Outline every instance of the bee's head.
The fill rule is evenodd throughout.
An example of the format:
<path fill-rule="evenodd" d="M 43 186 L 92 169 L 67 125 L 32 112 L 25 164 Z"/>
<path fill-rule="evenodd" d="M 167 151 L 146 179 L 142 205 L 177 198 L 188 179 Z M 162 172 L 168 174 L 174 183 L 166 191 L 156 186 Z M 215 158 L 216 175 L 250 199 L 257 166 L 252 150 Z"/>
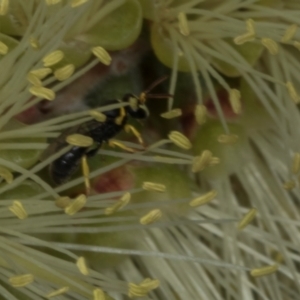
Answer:
<path fill-rule="evenodd" d="M 145 97 L 142 97 L 143 92 L 140 97 L 138 97 L 132 94 L 128 94 L 124 95 L 123 100 L 124 102 L 128 102 L 130 104 L 129 105 L 125 107 L 125 108 L 127 112 L 132 118 L 139 119 L 145 119 L 149 116 L 149 112 L 145 104 Z"/>
<path fill-rule="evenodd" d="M 149 116 L 149 112 L 145 104 L 146 103 L 146 99 L 151 98 L 166 98 L 173 97 L 172 95 L 168 94 L 149 94 L 150 91 L 159 84 L 167 79 L 166 75 L 165 77 L 160 78 L 151 84 L 151 86 L 139 95 L 139 97 L 132 94 L 127 94 L 123 97 L 123 101 L 129 103 L 129 104 L 126 108 L 127 113 L 132 117 L 138 119 L 144 119 L 148 117 Z"/>

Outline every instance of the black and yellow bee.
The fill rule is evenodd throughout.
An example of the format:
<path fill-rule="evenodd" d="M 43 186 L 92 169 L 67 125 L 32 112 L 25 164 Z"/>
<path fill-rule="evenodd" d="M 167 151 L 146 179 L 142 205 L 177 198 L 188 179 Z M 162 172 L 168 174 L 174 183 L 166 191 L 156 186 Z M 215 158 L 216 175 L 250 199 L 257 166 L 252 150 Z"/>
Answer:
<path fill-rule="evenodd" d="M 151 90 L 157 85 L 166 79 L 166 76 L 154 82 L 146 91 L 144 91 L 139 97 L 132 94 L 127 94 L 123 96 L 122 100 L 110 100 L 104 103 L 104 105 L 118 104 L 124 102 L 129 104 L 126 106 L 109 110 L 102 113 L 106 116 L 105 121 L 101 122 L 96 120 L 92 120 L 71 128 L 63 132 L 46 150 L 43 155 L 43 158 L 62 149 L 67 146 L 66 137 L 75 133 L 90 137 L 94 140 L 94 145 L 90 147 L 73 146 L 70 150 L 55 160 L 50 165 L 50 175 L 55 184 L 61 184 L 67 181 L 76 170 L 83 157 L 90 157 L 96 155 L 99 149 L 104 142 L 108 142 L 122 130 L 127 126 L 128 117 L 141 120 L 141 119 L 145 119 L 149 116 L 149 112 L 145 104 L 147 98 L 167 98 L 172 96 L 168 94 L 158 94 L 150 95 L 149 92 Z M 141 140 L 136 130 L 132 129 L 133 133 Z"/>

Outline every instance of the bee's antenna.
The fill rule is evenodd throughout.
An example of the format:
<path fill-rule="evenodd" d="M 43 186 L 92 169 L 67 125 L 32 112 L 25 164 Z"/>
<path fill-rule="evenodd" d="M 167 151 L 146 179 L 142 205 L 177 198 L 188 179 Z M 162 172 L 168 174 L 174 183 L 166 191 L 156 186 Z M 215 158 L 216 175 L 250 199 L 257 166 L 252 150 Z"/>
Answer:
<path fill-rule="evenodd" d="M 163 76 L 152 83 L 146 90 L 141 93 L 139 98 L 141 102 L 145 103 L 147 98 L 166 98 L 173 97 L 173 95 L 169 94 L 149 94 L 149 92 L 155 88 L 158 85 L 167 79 L 168 79 L 168 76 Z"/>

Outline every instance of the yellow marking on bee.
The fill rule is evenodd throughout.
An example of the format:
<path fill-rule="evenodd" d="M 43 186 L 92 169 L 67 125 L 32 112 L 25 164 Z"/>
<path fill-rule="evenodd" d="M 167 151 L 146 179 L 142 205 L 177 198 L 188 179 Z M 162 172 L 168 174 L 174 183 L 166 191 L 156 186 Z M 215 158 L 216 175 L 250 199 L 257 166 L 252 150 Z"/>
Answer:
<path fill-rule="evenodd" d="M 186 137 L 181 133 L 177 131 L 171 131 L 169 135 L 168 136 L 169 138 L 174 144 L 183 149 L 185 149 L 187 150 L 192 148 L 192 145 L 188 138 Z"/>
<path fill-rule="evenodd" d="M 85 154 L 82 158 L 81 164 L 82 162 L 82 168 L 84 179 L 86 191 L 87 195 L 89 195 L 91 188 L 89 177 L 90 171 L 89 172 L 89 167 L 87 162 L 87 158 Z"/>
<path fill-rule="evenodd" d="M 81 194 L 69 205 L 64 209 L 65 213 L 69 215 L 73 215 L 82 209 L 85 205 L 87 201 L 86 196 L 83 194 Z"/>
<path fill-rule="evenodd" d="M 89 271 L 87 267 L 86 262 L 84 257 L 79 257 L 76 263 L 77 266 L 80 272 L 84 275 L 88 275 L 89 273 Z"/>
<path fill-rule="evenodd" d="M 143 225 L 148 225 L 153 223 L 157 221 L 162 218 L 162 213 L 160 209 L 156 209 L 152 210 L 142 217 L 140 219 L 140 223 Z"/>
<path fill-rule="evenodd" d="M 124 150 L 132 153 L 136 152 L 137 151 L 133 149 L 124 145 L 124 144 L 118 141 L 112 140 L 111 139 L 108 143 L 109 146 L 114 147 L 116 146 Z"/>
<path fill-rule="evenodd" d="M 196 122 L 200 125 L 204 124 L 206 121 L 207 112 L 207 108 L 203 105 L 197 105 L 194 113 L 195 114 Z"/>
<path fill-rule="evenodd" d="M 7 45 L 4 43 L 0 41 L 0 55 L 6 55 L 9 49 Z"/>
<path fill-rule="evenodd" d="M 111 60 L 112 60 L 111 56 L 109 54 L 103 47 L 97 46 L 92 48 L 92 52 L 100 61 L 101 62 L 105 65 L 107 65 L 107 66 L 111 64 Z"/>
<path fill-rule="evenodd" d="M 146 278 L 146 279 L 142 281 L 139 285 L 133 283 L 129 283 L 128 286 L 128 295 L 131 299 L 132 298 L 146 297 L 149 292 L 159 287 L 160 283 L 159 280 L 149 279 L 151 278 Z"/>
<path fill-rule="evenodd" d="M 297 92 L 293 84 L 291 83 L 293 82 L 287 82 L 286 85 L 288 92 L 291 98 L 294 102 L 296 104 L 298 104 L 300 101 L 300 97 Z"/>
<path fill-rule="evenodd" d="M 189 204 L 192 207 L 198 207 L 206 204 L 212 201 L 217 195 L 217 191 L 215 190 L 211 190 L 211 191 L 205 194 L 190 201 Z"/>
<path fill-rule="evenodd" d="M 141 135 L 136 129 L 136 128 L 131 125 L 127 124 L 124 129 L 126 129 L 124 130 L 128 133 L 132 132 L 133 134 L 138 140 L 141 145 L 144 145 L 144 142 Z"/>
<path fill-rule="evenodd" d="M 107 118 L 108 117 L 104 114 L 96 110 L 90 110 L 89 113 L 89 115 L 95 119 L 96 121 L 101 122 L 105 122 Z"/>
<path fill-rule="evenodd" d="M 64 294 L 69 291 L 69 287 L 67 286 L 65 287 L 63 287 L 55 291 L 49 293 L 44 297 L 48 298 L 51 298 Z"/>
<path fill-rule="evenodd" d="M 93 290 L 93 300 L 106 300 L 105 294 L 101 289 L 97 288 Z"/>
<path fill-rule="evenodd" d="M 237 227 L 240 230 L 242 230 L 256 217 L 257 211 L 255 208 L 253 208 L 246 214 L 245 215 L 239 223 Z"/>
<path fill-rule="evenodd" d="M 124 108 L 125 107 L 120 107 L 120 114 L 115 120 L 115 122 L 117 125 L 121 125 L 123 121 L 125 116 L 126 116 L 126 112 Z"/>
<path fill-rule="evenodd" d="M 66 137 L 66 142 L 71 145 L 75 146 L 84 147 L 88 147 L 92 146 L 94 142 L 92 138 L 88 136 L 86 136 L 79 134 L 73 134 Z"/>
<path fill-rule="evenodd" d="M 298 29 L 298 25 L 297 24 L 293 24 L 289 26 L 286 30 L 281 40 L 281 42 L 286 43 L 293 39 L 293 38 L 295 35 Z"/>
<path fill-rule="evenodd" d="M 278 43 L 273 40 L 269 38 L 262 38 L 261 41 L 262 45 L 268 50 L 271 55 L 275 55 L 278 54 L 279 48 Z"/>
<path fill-rule="evenodd" d="M 190 30 L 188 25 L 188 21 L 185 13 L 181 12 L 178 14 L 178 18 L 179 24 L 178 22 L 179 28 L 179 30 L 182 35 L 186 36 L 190 35 Z"/>
<path fill-rule="evenodd" d="M 29 42 L 32 48 L 36 50 L 40 48 L 40 45 L 38 40 L 34 37 L 30 37 Z"/>
<path fill-rule="evenodd" d="M 63 81 L 67 79 L 72 76 L 75 70 L 75 66 L 73 64 L 69 64 L 65 66 L 58 69 L 54 72 L 54 76 L 60 81 Z"/>
<path fill-rule="evenodd" d="M 162 184 L 151 182 L 143 182 L 142 188 L 145 190 L 149 191 L 164 192 L 165 192 L 166 188 L 166 186 Z"/>
<path fill-rule="evenodd" d="M 72 0 L 71 5 L 72 8 L 77 7 L 84 4 L 85 3 L 89 1 L 87 0 Z"/>
<path fill-rule="evenodd" d="M 55 205 L 60 208 L 64 209 L 70 205 L 71 203 L 71 198 L 66 196 L 62 197 L 60 197 L 55 200 Z"/>
<path fill-rule="evenodd" d="M 233 111 L 234 113 L 239 114 L 241 113 L 241 100 L 240 102 L 241 95 L 240 91 L 236 89 L 230 89 L 229 96 L 230 103 Z"/>
<path fill-rule="evenodd" d="M 16 200 L 14 202 L 13 200 L 13 205 L 9 207 L 9 210 L 14 214 L 20 219 L 23 220 L 27 218 L 28 216 L 28 214 L 20 201 Z"/>
<path fill-rule="evenodd" d="M 0 15 L 3 16 L 7 14 L 9 7 L 9 0 L 0 0 Z"/>
<path fill-rule="evenodd" d="M 127 192 L 117 201 L 117 202 L 110 207 L 107 207 L 105 210 L 105 215 L 110 215 L 118 211 L 124 207 L 129 203 L 131 198 L 131 194 Z"/>
<path fill-rule="evenodd" d="M 55 96 L 55 92 L 53 90 L 40 86 L 33 86 L 29 88 L 29 92 L 33 95 L 44 99 L 50 100 L 54 100 Z"/>
<path fill-rule="evenodd" d="M 31 274 L 22 274 L 24 275 L 19 275 L 10 277 L 9 280 L 10 284 L 14 287 L 22 287 L 26 286 L 34 281 L 34 276 Z"/>
<path fill-rule="evenodd" d="M 226 144 L 235 144 L 237 142 L 238 138 L 238 136 L 234 134 L 223 134 L 219 136 L 217 140 L 218 140 L 219 143 Z"/>
<path fill-rule="evenodd" d="M 1 177 L 9 184 L 13 182 L 14 177 L 12 173 L 7 169 L 4 167 L 0 166 L 0 177 Z"/>
<path fill-rule="evenodd" d="M 49 6 L 54 5 L 62 1 L 60 0 L 46 0 L 46 4 Z"/>
<path fill-rule="evenodd" d="M 146 102 L 146 98 L 147 94 L 144 92 L 142 92 L 139 97 L 139 102 L 140 100 L 141 104 L 145 104 Z"/>
<path fill-rule="evenodd" d="M 212 152 L 208 150 L 204 150 L 201 154 L 202 155 L 194 157 L 192 165 L 192 172 L 195 173 L 201 171 L 206 167 L 212 164 L 212 158 L 213 160 Z M 214 160 L 213 162 L 215 162 Z"/>
<path fill-rule="evenodd" d="M 42 60 L 45 67 L 49 67 L 56 64 L 57 63 L 61 61 L 64 57 L 64 53 L 60 50 L 56 50 L 52 52 L 45 56 Z"/>
<path fill-rule="evenodd" d="M 137 110 L 138 108 L 138 99 L 134 97 L 130 97 L 129 99 L 129 103 L 130 107 L 134 110 Z"/>
<path fill-rule="evenodd" d="M 277 271 L 278 269 L 278 265 L 276 264 L 268 266 L 267 266 L 260 268 L 252 269 L 250 272 L 251 276 L 254 277 L 259 277 L 269 275 Z"/>
<path fill-rule="evenodd" d="M 161 118 L 162 117 L 166 119 L 170 119 L 178 117 L 182 115 L 182 113 L 181 109 L 175 109 L 171 110 L 167 112 L 161 114 Z"/>

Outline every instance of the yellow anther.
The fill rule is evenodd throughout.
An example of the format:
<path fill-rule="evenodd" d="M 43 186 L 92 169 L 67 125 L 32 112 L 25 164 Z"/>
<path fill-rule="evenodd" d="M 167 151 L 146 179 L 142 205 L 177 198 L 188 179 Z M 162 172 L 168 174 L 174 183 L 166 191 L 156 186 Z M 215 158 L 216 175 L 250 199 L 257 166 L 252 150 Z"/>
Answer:
<path fill-rule="evenodd" d="M 264 267 L 251 270 L 250 274 L 254 277 L 259 277 L 269 275 L 277 271 L 278 270 L 278 266 L 279 265 L 276 264 L 272 265 Z"/>
<path fill-rule="evenodd" d="M 142 225 L 146 225 L 151 224 L 157 221 L 162 218 L 162 213 L 160 209 L 155 209 L 153 210 L 152 210 L 148 213 L 142 217 L 140 218 L 140 222 Z"/>
<path fill-rule="evenodd" d="M 241 35 L 234 38 L 234 43 L 237 45 L 241 45 L 247 42 L 254 41 L 255 39 L 255 35 L 252 33 L 247 32 L 247 33 Z"/>
<path fill-rule="evenodd" d="M 206 122 L 207 112 L 207 108 L 203 105 L 197 105 L 195 111 L 194 115 L 195 113 L 196 122 L 200 125 L 204 124 Z"/>
<path fill-rule="evenodd" d="M 54 76 L 60 81 L 63 81 L 67 79 L 72 76 L 75 70 L 75 66 L 73 64 L 69 64 L 65 66 L 58 69 L 54 72 Z"/>
<path fill-rule="evenodd" d="M 178 117 L 182 115 L 182 113 L 181 109 L 175 109 L 171 110 L 167 112 L 161 114 L 161 118 L 162 117 L 166 119 L 170 119 Z"/>
<path fill-rule="evenodd" d="M 66 142 L 71 145 L 76 146 L 83 147 L 87 147 L 92 146 L 94 142 L 92 138 L 88 136 L 86 136 L 79 134 L 73 134 L 66 137 Z"/>
<path fill-rule="evenodd" d="M 93 290 L 93 300 L 106 300 L 105 294 L 101 289 L 97 288 Z"/>
<path fill-rule="evenodd" d="M 48 6 L 57 4 L 58 3 L 62 1 L 60 0 L 46 0 L 46 3 Z"/>
<path fill-rule="evenodd" d="M 84 4 L 85 3 L 89 1 L 87 0 L 72 0 L 71 5 L 72 8 L 77 7 Z"/>
<path fill-rule="evenodd" d="M 87 195 L 88 193 L 89 195 L 91 187 L 90 183 L 89 176 L 90 173 L 86 155 L 84 155 L 81 160 L 82 165 L 82 169 L 84 178 L 85 186 Z"/>
<path fill-rule="evenodd" d="M 122 125 L 123 122 L 125 117 L 126 117 L 126 112 L 124 108 L 125 107 L 120 107 L 120 115 L 116 118 L 115 119 L 115 123 L 118 125 Z"/>
<path fill-rule="evenodd" d="M 267 49 L 271 55 L 276 55 L 278 53 L 279 49 L 277 42 L 276 42 L 273 40 L 269 38 L 262 38 L 261 41 L 262 45 L 267 48 Z"/>
<path fill-rule="evenodd" d="M 255 33 L 254 20 L 252 19 L 248 19 L 246 22 L 247 33 L 248 32 L 250 34 L 255 35 Z"/>
<path fill-rule="evenodd" d="M 55 291 L 49 293 L 44 297 L 48 298 L 52 298 L 63 294 L 69 291 L 69 287 L 67 286 L 65 287 L 63 287 Z"/>
<path fill-rule="evenodd" d="M 177 131 L 171 131 L 169 135 L 168 136 L 171 141 L 176 145 L 181 148 L 186 149 L 186 150 L 191 148 L 192 146 L 192 145 L 188 138 L 186 137 L 181 133 Z"/>
<path fill-rule="evenodd" d="M 69 215 L 73 215 L 82 209 L 85 205 L 87 201 L 86 196 L 84 194 L 80 194 L 73 202 L 72 201 L 70 205 L 65 208 L 65 213 Z"/>
<path fill-rule="evenodd" d="M 241 113 L 241 100 L 240 102 L 241 95 L 240 91 L 236 89 L 230 89 L 229 96 L 230 103 L 234 113 L 239 114 Z"/>
<path fill-rule="evenodd" d="M 257 210 L 254 208 L 252 208 L 242 219 L 239 223 L 238 225 L 238 229 L 241 230 L 245 228 L 255 217 L 257 213 Z"/>
<path fill-rule="evenodd" d="M 28 214 L 23 206 L 21 202 L 16 200 L 17 201 L 13 201 L 13 205 L 9 207 L 9 210 L 14 214 L 20 219 L 22 220 L 27 218 L 28 216 Z"/>
<path fill-rule="evenodd" d="M 110 65 L 111 63 L 111 57 L 107 51 L 102 47 L 98 46 L 93 48 L 92 49 L 93 54 L 105 65 Z"/>
<path fill-rule="evenodd" d="M 40 86 L 34 86 L 30 87 L 29 91 L 32 95 L 43 98 L 44 99 L 50 100 L 54 100 L 55 96 L 55 92 L 53 90 Z"/>
<path fill-rule="evenodd" d="M 151 182 L 143 182 L 142 188 L 145 190 L 149 191 L 164 192 L 165 192 L 166 189 L 165 185 L 157 183 Z"/>
<path fill-rule="evenodd" d="M 0 0 L 0 15 L 3 16 L 7 14 L 9 6 L 9 0 Z"/>
<path fill-rule="evenodd" d="M 32 48 L 35 49 L 39 49 L 40 47 L 39 41 L 34 37 L 30 37 L 29 42 Z"/>
<path fill-rule="evenodd" d="M 212 166 L 220 163 L 220 158 L 216 157 L 212 157 L 209 163 L 209 166 Z"/>
<path fill-rule="evenodd" d="M 64 54 L 61 50 L 57 50 L 55 51 L 54 51 L 49 54 L 42 59 L 43 63 L 45 67 L 49 67 L 56 64 L 57 63 L 63 59 L 64 55 Z"/>
<path fill-rule="evenodd" d="M 300 42 L 296 41 L 294 43 L 293 41 L 293 46 L 299 50 L 300 50 Z"/>
<path fill-rule="evenodd" d="M 198 207 L 206 204 L 213 200 L 217 195 L 217 191 L 213 190 L 205 194 L 190 201 L 189 204 L 192 207 Z"/>
<path fill-rule="evenodd" d="M 179 28 L 179 30 L 182 35 L 187 36 L 190 34 L 190 30 L 188 25 L 188 21 L 185 13 L 181 12 L 178 14 L 178 18 L 179 24 L 178 22 Z"/>
<path fill-rule="evenodd" d="M 38 69 L 32 70 L 28 73 L 31 75 L 33 75 L 39 79 L 44 79 L 47 75 L 51 74 L 52 71 L 51 68 L 40 68 Z"/>
<path fill-rule="evenodd" d="M 110 207 L 108 207 L 105 209 L 105 213 L 106 215 L 110 215 L 118 211 L 124 207 L 129 203 L 131 198 L 131 194 L 127 192 L 115 203 L 115 204 Z"/>
<path fill-rule="evenodd" d="M 30 73 L 27 74 L 27 79 L 32 85 L 40 87 L 38 86 L 42 86 L 42 83 L 40 79 L 36 76 Z"/>
<path fill-rule="evenodd" d="M 213 157 L 211 151 L 207 150 L 204 150 L 201 154 L 200 156 L 194 157 L 192 165 L 192 172 L 195 173 L 201 171 L 206 167 L 210 165 L 212 165 L 211 164 Z"/>
<path fill-rule="evenodd" d="M 295 188 L 296 184 L 293 180 L 289 180 L 291 181 L 288 181 L 283 184 L 283 188 L 287 190 L 293 190 L 291 189 Z"/>
<path fill-rule="evenodd" d="M 76 263 L 77 266 L 80 272 L 84 275 L 88 275 L 89 273 L 86 263 L 85 258 L 83 257 L 79 257 Z"/>
<path fill-rule="evenodd" d="M 72 199 L 66 196 L 62 197 L 60 197 L 55 200 L 55 205 L 60 208 L 64 209 L 70 205 L 72 201 L 70 200 Z"/>
<path fill-rule="evenodd" d="M 11 277 L 9 279 L 10 284 L 14 287 L 23 287 L 33 282 L 34 280 L 34 276 L 31 274 L 22 274 L 24 275 L 19 275 Z"/>
<path fill-rule="evenodd" d="M 281 40 L 281 42 L 286 43 L 293 39 L 294 35 L 295 37 L 296 31 L 297 33 L 298 26 L 297 24 L 293 24 L 289 26 L 286 30 Z"/>
<path fill-rule="evenodd" d="M 294 102 L 296 104 L 298 104 L 300 101 L 300 97 L 297 92 L 293 84 L 291 83 L 293 82 L 287 82 L 286 85 L 288 92 L 291 98 Z"/>
<path fill-rule="evenodd" d="M 9 48 L 8 47 L 6 44 L 0 41 L 0 55 L 4 55 L 7 54 Z"/>
<path fill-rule="evenodd" d="M 133 153 L 135 152 L 135 150 L 131 148 L 126 146 L 122 143 L 118 141 L 112 140 L 111 140 L 108 142 L 109 146 L 114 147 L 116 146 L 126 151 Z"/>
<path fill-rule="evenodd" d="M 144 142 L 142 138 L 140 133 L 136 130 L 136 128 L 132 126 L 127 124 L 125 127 L 125 131 L 129 133 L 130 132 L 132 132 L 134 136 L 138 139 L 139 142 L 142 146 L 144 143 Z"/>
<path fill-rule="evenodd" d="M 292 172 L 295 174 L 297 174 L 300 170 L 300 153 L 295 153 L 293 160 L 292 168 Z"/>
<path fill-rule="evenodd" d="M 96 121 L 101 122 L 105 122 L 107 118 L 108 117 L 104 114 L 96 110 L 90 110 L 89 113 L 89 115 L 95 119 Z"/>
<path fill-rule="evenodd" d="M 129 283 L 128 290 L 128 296 L 131 298 L 145 297 L 150 291 L 156 289 L 158 286 L 159 288 L 160 282 L 157 280 L 155 280 L 148 278 L 146 279 L 138 285 L 137 285 L 133 283 Z"/>
<path fill-rule="evenodd" d="M 9 170 L 4 167 L 0 166 L 0 177 L 2 177 L 8 184 L 12 183 L 14 177 L 13 176 L 13 175 Z"/>
<path fill-rule="evenodd" d="M 238 136 L 234 134 L 223 134 L 218 137 L 218 142 L 224 144 L 233 144 L 237 142 L 238 138 Z"/>

